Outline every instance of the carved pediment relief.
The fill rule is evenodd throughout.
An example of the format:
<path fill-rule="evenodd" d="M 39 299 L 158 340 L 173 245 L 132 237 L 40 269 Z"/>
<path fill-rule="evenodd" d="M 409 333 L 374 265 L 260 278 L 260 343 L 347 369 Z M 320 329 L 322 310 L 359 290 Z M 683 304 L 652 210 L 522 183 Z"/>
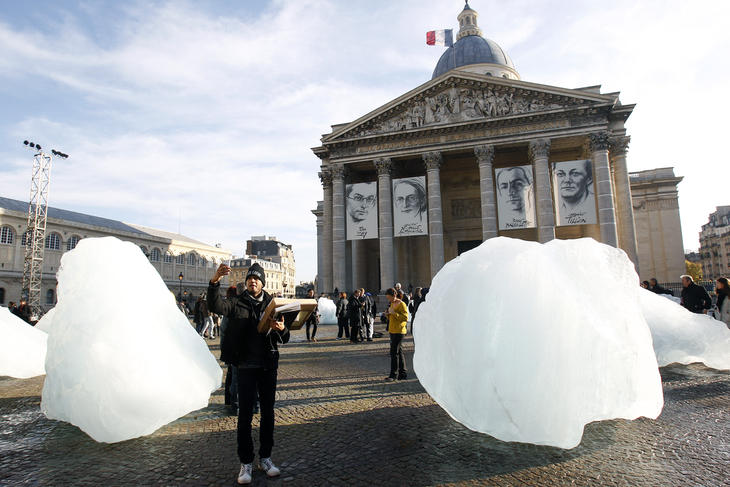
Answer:
<path fill-rule="evenodd" d="M 334 139 L 345 139 L 393 133 L 426 127 L 445 125 L 482 119 L 486 120 L 584 105 L 591 102 L 582 98 L 558 95 L 485 82 L 477 83 L 472 82 L 462 84 L 458 83 L 443 84 L 418 94 L 378 115 L 337 135 Z"/>

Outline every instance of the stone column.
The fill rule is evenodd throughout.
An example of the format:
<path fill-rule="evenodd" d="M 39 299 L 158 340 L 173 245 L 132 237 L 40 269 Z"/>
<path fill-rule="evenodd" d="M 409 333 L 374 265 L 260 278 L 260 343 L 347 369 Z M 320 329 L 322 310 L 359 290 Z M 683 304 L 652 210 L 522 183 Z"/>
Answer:
<path fill-rule="evenodd" d="M 393 238 L 392 193 L 392 181 L 391 177 L 392 167 L 392 160 L 389 158 L 381 158 L 374 161 L 378 176 L 378 206 L 379 226 L 378 230 L 379 240 L 380 262 L 380 284 L 382 289 L 387 289 L 394 285 L 395 265 Z"/>
<path fill-rule="evenodd" d="M 616 196 L 616 210 L 618 218 L 618 239 L 619 247 L 625 251 L 633 263 L 638 273 L 639 266 L 638 253 L 629 177 L 627 163 L 627 153 L 630 137 L 626 136 L 612 137 L 609 141 L 611 163 L 614 170 L 614 181 Z"/>
<path fill-rule="evenodd" d="M 316 290 L 318 295 L 324 293 L 325 291 L 323 279 L 324 267 L 324 224 L 323 211 L 324 201 L 318 201 L 316 209 L 312 211 L 316 218 L 317 240 L 317 277 Z M 288 284 L 294 289 L 294 283 L 293 281 Z"/>
<path fill-rule="evenodd" d="M 427 173 L 428 217 L 430 252 L 431 275 L 432 279 L 444 264 L 444 252 L 443 233 L 442 210 L 440 179 L 440 168 L 443 162 L 443 158 L 440 152 L 430 152 L 423 155 L 423 158 Z"/>
<path fill-rule="evenodd" d="M 589 134 L 589 146 L 594 170 L 596 194 L 598 199 L 598 217 L 600 228 L 601 239 L 602 243 L 616 247 L 618 246 L 617 230 L 613 200 L 613 192 L 612 183 L 610 175 L 608 149 L 609 143 L 608 132 Z"/>
<path fill-rule="evenodd" d="M 333 200 L 332 189 L 332 174 L 329 167 L 323 167 L 319 174 L 323 187 L 324 200 L 323 205 L 323 246 L 322 250 L 323 254 L 323 266 L 320 275 L 322 282 L 322 287 L 325 292 L 330 292 L 334 289 L 333 282 L 333 260 L 332 262 L 333 248 L 332 244 L 333 239 L 332 204 Z"/>
<path fill-rule="evenodd" d="M 498 236 L 498 231 L 496 205 L 493 178 L 493 169 L 494 149 L 494 145 L 482 145 L 474 148 L 474 153 L 478 162 L 480 179 L 481 211 L 483 241 Z"/>
<path fill-rule="evenodd" d="M 539 139 L 530 142 L 529 147 L 529 155 L 532 161 L 534 169 L 534 187 L 536 202 L 536 206 L 538 233 L 538 241 L 543 244 L 555 238 L 555 222 L 551 188 L 550 176 L 548 164 L 549 153 L 551 144 L 549 139 Z"/>
<path fill-rule="evenodd" d="M 333 288 L 341 291 L 345 289 L 347 285 L 346 280 L 346 238 L 345 215 L 345 167 L 341 164 L 336 164 L 332 166 L 332 216 L 333 225 L 332 236 L 333 282 Z"/>

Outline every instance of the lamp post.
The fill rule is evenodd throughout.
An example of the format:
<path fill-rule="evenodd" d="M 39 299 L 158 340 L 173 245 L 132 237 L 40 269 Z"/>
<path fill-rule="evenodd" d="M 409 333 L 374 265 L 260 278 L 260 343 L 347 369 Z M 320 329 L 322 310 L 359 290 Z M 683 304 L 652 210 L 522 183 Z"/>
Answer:
<path fill-rule="evenodd" d="M 182 272 L 181 271 L 178 277 L 179 281 L 179 286 L 178 301 L 181 301 L 182 299 L 182 282 L 184 277 Z"/>

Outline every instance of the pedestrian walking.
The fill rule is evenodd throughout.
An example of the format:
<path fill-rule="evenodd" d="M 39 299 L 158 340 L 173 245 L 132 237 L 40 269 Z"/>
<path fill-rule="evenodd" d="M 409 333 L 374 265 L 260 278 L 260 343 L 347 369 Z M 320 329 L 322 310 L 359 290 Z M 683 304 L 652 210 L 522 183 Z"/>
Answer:
<path fill-rule="evenodd" d="M 315 337 L 317 332 L 318 323 L 319 323 L 318 309 L 317 308 L 310 314 L 305 323 L 306 327 L 306 332 L 307 342 L 311 341 L 315 342 L 317 341 Z M 307 299 L 314 299 L 314 289 L 309 289 L 307 295 Z M 311 336 L 310 333 L 310 326 L 311 328 Z"/>
<path fill-rule="evenodd" d="M 360 290 L 356 289 L 353 294 L 347 305 L 348 319 L 350 326 L 350 341 L 354 343 L 362 340 L 362 303 L 359 297 Z"/>
<path fill-rule="evenodd" d="M 716 308 L 717 308 L 716 317 L 723 322 L 730 328 L 730 299 L 727 299 L 730 294 L 730 286 L 726 277 L 719 277 L 716 282 L 716 287 L 715 291 L 717 295 L 717 299 Z"/>
<path fill-rule="evenodd" d="M 350 335 L 349 330 L 348 314 L 347 310 L 348 302 L 347 295 L 345 292 L 341 292 L 338 301 L 336 305 L 336 315 L 338 322 L 338 331 L 337 340 L 342 339 L 344 333 L 344 337 L 349 339 Z"/>
<path fill-rule="evenodd" d="M 261 407 L 260 428 L 259 465 L 269 478 L 280 475 L 280 471 L 270 457 L 274 444 L 274 408 L 279 356 L 278 345 L 287 343 L 290 337 L 289 330 L 285 327 L 283 319 L 276 321 L 268 319 L 266 333 L 259 333 L 258 325 L 265 309 L 272 298 L 265 290 L 265 270 L 256 262 L 248 270 L 245 280 L 245 291 L 234 299 L 223 300 L 219 293 L 220 279 L 232 270 L 225 264 L 220 265 L 209 282 L 208 293 L 208 303 L 212 311 L 228 317 L 224 341 L 220 345 L 227 359 L 238 368 L 238 384 L 239 406 L 237 433 L 238 454 L 241 464 L 237 480 L 239 484 L 251 484 L 254 455 L 254 446 L 251 434 L 251 426 L 256 393 L 258 392 Z"/>
<path fill-rule="evenodd" d="M 694 282 L 692 277 L 688 275 L 682 275 L 681 277 L 683 288 L 681 294 L 681 305 L 693 313 L 702 313 L 706 314 L 711 307 L 711 299 L 705 289 Z"/>
<path fill-rule="evenodd" d="M 397 298 L 397 294 L 395 288 L 389 288 L 386 292 L 386 298 L 390 305 L 386 313 L 389 320 L 388 330 L 390 335 L 390 373 L 385 381 L 403 380 L 407 378 L 407 370 L 402 345 L 402 341 L 407 331 L 407 326 L 408 316 L 407 305 L 401 300 Z"/>

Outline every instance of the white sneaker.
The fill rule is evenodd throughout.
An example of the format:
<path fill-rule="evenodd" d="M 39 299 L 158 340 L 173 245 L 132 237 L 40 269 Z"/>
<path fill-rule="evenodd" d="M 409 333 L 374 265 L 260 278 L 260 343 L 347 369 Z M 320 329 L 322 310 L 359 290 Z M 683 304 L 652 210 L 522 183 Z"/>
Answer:
<path fill-rule="evenodd" d="M 265 472 L 268 477 L 275 477 L 280 475 L 280 471 L 273 462 L 270 457 L 265 458 L 260 458 L 260 465 L 261 469 Z"/>
<path fill-rule="evenodd" d="M 253 463 L 247 464 L 242 464 L 239 472 L 237 480 L 238 484 L 250 484 L 252 481 L 252 473 Z"/>

